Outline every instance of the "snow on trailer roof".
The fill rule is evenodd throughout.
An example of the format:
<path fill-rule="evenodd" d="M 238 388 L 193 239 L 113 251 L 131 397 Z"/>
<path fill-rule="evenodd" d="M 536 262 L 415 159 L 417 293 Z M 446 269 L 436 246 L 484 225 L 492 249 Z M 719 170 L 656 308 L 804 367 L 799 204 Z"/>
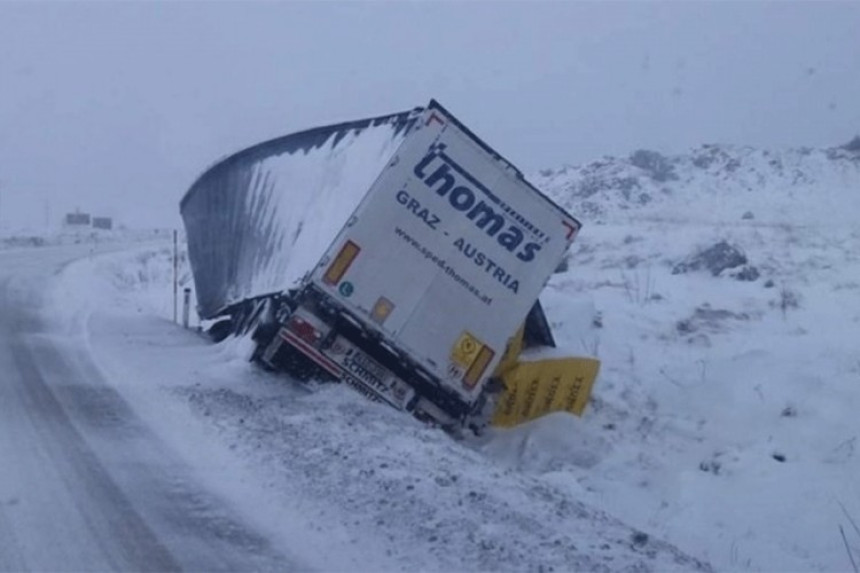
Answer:
<path fill-rule="evenodd" d="M 315 128 L 264 142 L 231 155 L 212 166 L 197 179 L 180 203 L 180 211 L 187 231 L 189 254 L 198 296 L 198 311 L 205 319 L 227 314 L 232 306 L 246 299 L 286 290 L 294 285 L 308 269 L 312 268 L 416 121 L 421 109 L 384 116 Z"/>
<path fill-rule="evenodd" d="M 412 110 L 363 119 L 316 127 L 265 141 L 239 151 L 215 162 L 198 177 L 180 201 L 180 209 L 183 209 L 187 201 L 201 186 L 201 182 L 214 173 L 244 162 L 264 159 L 276 155 L 299 152 L 308 153 L 327 144 L 336 146 L 349 131 L 359 132 L 365 129 L 388 124 L 395 126 L 395 136 L 402 130 L 407 130 L 413 126 L 418 114 L 425 108 L 417 107 Z"/>

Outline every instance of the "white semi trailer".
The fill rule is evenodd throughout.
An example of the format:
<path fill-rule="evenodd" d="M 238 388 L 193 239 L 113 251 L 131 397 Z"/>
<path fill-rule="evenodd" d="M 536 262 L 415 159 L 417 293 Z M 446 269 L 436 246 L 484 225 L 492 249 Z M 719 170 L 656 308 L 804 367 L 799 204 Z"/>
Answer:
<path fill-rule="evenodd" d="M 310 267 L 296 285 L 280 295 L 268 309 L 272 318 L 257 331 L 258 357 L 271 366 L 300 368 L 307 360 L 316 366 L 316 374 L 344 381 L 368 396 L 446 426 L 483 422 L 500 384 L 493 384 L 493 375 L 507 348 L 579 230 L 581 224 L 526 181 L 522 174 L 434 100 L 426 107 L 413 111 L 409 124 L 384 166 L 366 190 L 359 202 L 316 264 Z"/>

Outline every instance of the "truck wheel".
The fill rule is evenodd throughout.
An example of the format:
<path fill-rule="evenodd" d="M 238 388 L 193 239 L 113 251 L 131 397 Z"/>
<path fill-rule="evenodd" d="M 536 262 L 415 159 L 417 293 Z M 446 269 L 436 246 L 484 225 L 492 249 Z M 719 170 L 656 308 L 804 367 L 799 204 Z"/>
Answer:
<path fill-rule="evenodd" d="M 224 340 L 232 333 L 233 327 L 232 319 L 225 319 L 217 322 L 210 327 L 207 333 L 212 339 L 216 343 L 222 342 Z"/>

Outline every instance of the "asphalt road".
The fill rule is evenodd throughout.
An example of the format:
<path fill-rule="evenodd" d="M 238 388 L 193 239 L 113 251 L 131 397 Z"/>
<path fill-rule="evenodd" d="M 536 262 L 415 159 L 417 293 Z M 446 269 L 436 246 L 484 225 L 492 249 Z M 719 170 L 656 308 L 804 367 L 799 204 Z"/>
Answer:
<path fill-rule="evenodd" d="M 287 570 L 306 569 L 249 526 L 227 502 L 206 491 L 191 469 L 157 438 L 95 367 L 74 330 L 60 335 L 40 309 L 52 277 L 69 261 L 88 254 L 91 247 L 74 246 L 0 251 L 0 570 L 5 571 L 166 571 L 183 570 L 204 571 Z"/>

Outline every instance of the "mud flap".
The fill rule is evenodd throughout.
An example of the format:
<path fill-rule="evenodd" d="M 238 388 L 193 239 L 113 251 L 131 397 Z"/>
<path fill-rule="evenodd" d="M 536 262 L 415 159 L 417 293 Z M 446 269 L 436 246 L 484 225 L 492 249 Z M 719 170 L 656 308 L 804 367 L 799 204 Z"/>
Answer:
<path fill-rule="evenodd" d="M 564 411 L 579 415 L 584 411 L 599 370 L 600 362 L 592 358 L 561 358 L 518 363 L 502 374 L 505 389 L 499 398 L 492 420 L 492 425 L 500 427 L 511 427 L 553 412 Z"/>

